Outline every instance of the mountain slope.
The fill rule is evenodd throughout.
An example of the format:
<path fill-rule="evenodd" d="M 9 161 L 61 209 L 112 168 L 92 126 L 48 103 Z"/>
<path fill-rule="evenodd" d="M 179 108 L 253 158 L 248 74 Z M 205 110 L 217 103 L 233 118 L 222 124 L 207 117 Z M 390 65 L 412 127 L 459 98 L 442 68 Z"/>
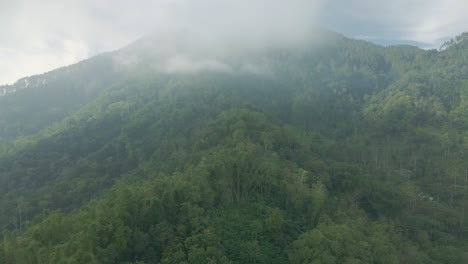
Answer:
<path fill-rule="evenodd" d="M 38 77 L 48 81 L 42 86 L 25 89 L 0 97 L 2 139 L 5 143 L 0 160 L 1 225 L 5 227 L 0 255 L 1 263 L 309 263 L 313 261 L 328 263 L 462 263 L 467 260 L 466 183 L 468 136 L 465 129 L 468 111 L 465 105 L 467 89 L 465 56 L 468 51 L 455 45 L 440 52 L 426 51 L 404 46 L 386 48 L 328 33 L 328 38 L 299 44 L 222 50 L 204 50 L 187 43 L 184 36 L 172 47 L 160 39 L 147 38 L 119 51 L 108 54 Z"/>

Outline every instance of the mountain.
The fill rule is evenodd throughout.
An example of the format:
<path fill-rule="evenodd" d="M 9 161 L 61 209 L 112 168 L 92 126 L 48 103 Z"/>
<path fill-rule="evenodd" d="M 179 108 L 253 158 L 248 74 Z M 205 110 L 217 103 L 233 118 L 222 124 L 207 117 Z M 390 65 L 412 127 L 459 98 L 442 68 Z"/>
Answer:
<path fill-rule="evenodd" d="M 146 37 L 122 49 L 41 75 L 25 78 L 3 89 L 13 92 L 0 97 L 0 224 L 3 230 L 0 251 L 0 263 L 466 263 L 468 259 L 468 224 L 464 217 L 467 208 L 468 102 L 467 49 L 462 40 L 440 51 L 404 46 L 382 47 L 329 32 L 320 32 L 299 42 L 283 41 L 243 45 L 217 42 L 186 33 Z"/>

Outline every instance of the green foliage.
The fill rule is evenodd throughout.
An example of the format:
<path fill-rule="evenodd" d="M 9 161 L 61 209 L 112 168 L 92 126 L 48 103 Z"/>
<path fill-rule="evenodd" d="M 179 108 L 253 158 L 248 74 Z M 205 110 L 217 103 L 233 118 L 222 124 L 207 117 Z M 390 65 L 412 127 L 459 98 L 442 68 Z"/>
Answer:
<path fill-rule="evenodd" d="M 240 67 L 260 62 L 269 73 L 247 72 L 154 73 L 151 69 L 153 57 L 144 58 L 136 67 L 113 66 L 114 57 L 107 54 L 73 66 L 27 79 L 35 88 L 18 89 L 26 80 L 14 84 L 18 91 L 0 98 L 0 225 L 3 229 L 0 245 L 0 263 L 377 263 L 466 263 L 468 224 L 466 220 L 468 169 L 467 99 L 466 53 L 464 37 L 456 40 L 443 51 L 425 51 L 409 47 L 384 47 L 331 35 L 326 45 L 296 48 L 273 47 L 244 56 L 226 56 L 225 60 Z M 137 44 L 111 55 L 142 54 Z"/>
<path fill-rule="evenodd" d="M 345 224 L 336 224 L 328 223 L 321 224 L 312 230 L 306 232 L 299 237 L 293 244 L 293 248 L 289 253 L 289 257 L 290 263 L 399 263 L 396 247 L 386 236 L 385 232 L 378 227 L 371 228 L 371 233 L 352 222 Z"/>

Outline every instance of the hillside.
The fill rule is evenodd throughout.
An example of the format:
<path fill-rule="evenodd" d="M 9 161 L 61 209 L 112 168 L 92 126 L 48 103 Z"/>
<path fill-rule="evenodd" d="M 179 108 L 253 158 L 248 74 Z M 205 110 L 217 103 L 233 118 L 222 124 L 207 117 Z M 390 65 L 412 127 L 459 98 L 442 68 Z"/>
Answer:
<path fill-rule="evenodd" d="M 382 47 L 327 32 L 298 44 L 278 43 L 264 46 L 207 48 L 208 44 L 184 35 L 144 38 L 125 48 L 38 76 L 27 77 L 4 89 L 12 92 L 0 97 L 0 227 L 4 229 L 0 247 L 0 263 L 468 263 L 468 222 L 465 218 L 468 201 L 468 69 L 466 40 L 461 37 L 440 51 L 427 51 L 408 46 Z"/>

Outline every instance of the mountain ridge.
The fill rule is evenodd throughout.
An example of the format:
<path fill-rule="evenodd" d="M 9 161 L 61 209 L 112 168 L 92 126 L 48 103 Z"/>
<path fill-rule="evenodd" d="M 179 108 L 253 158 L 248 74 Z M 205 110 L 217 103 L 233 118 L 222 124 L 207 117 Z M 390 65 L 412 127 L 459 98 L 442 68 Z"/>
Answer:
<path fill-rule="evenodd" d="M 404 47 L 384 47 L 335 35 L 328 43 L 302 49 L 260 48 L 243 55 L 175 51 L 163 56 L 144 52 L 158 47 L 150 40 L 147 48 L 124 48 L 124 55 L 114 52 L 50 73 L 58 76 L 54 83 L 47 81 L 41 89 L 23 89 L 0 99 L 0 205 L 0 224 L 4 229 L 0 250 L 0 262 L 9 263 L 205 263 L 309 263 L 315 261 L 326 263 L 463 263 L 467 258 L 466 188 L 467 94 L 466 61 L 462 60 L 467 50 L 451 48 L 440 52 Z M 137 49 L 141 54 L 133 55 L 131 49 Z"/>

